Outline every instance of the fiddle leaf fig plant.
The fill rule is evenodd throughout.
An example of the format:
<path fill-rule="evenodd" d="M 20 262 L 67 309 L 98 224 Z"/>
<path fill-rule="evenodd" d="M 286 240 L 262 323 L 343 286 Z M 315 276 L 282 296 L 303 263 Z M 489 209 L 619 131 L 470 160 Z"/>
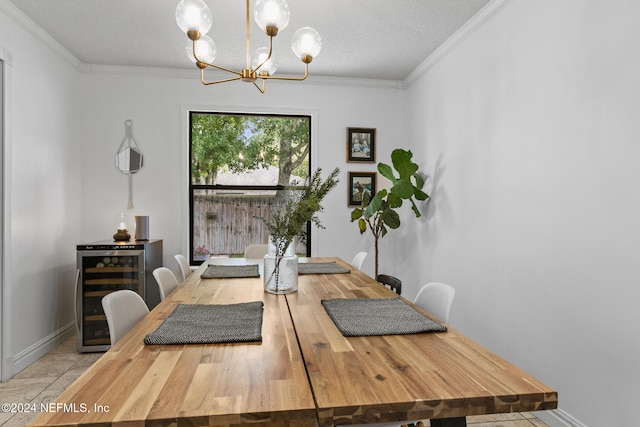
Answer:
<path fill-rule="evenodd" d="M 357 221 L 360 234 L 364 234 L 368 228 L 374 236 L 375 250 L 375 275 L 378 276 L 378 247 L 379 239 L 387 234 L 390 229 L 398 229 L 401 224 L 400 217 L 397 210 L 402 206 L 404 201 L 408 201 L 416 217 L 420 217 L 421 213 L 415 201 L 426 201 L 430 196 L 422 190 L 425 182 L 422 176 L 418 174 L 418 165 L 412 161 L 413 152 L 401 149 L 394 149 L 391 155 L 393 168 L 386 163 L 378 163 L 378 170 L 381 175 L 390 180 L 392 184 L 390 190 L 382 189 L 372 195 L 367 193 L 363 194 L 362 206 L 354 209 L 351 213 L 351 221 Z"/>

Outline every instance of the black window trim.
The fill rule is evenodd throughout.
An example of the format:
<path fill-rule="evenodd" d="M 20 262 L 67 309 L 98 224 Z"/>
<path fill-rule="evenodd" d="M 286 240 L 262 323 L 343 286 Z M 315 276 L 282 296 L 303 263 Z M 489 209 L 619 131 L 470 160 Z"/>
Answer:
<path fill-rule="evenodd" d="M 192 179 L 192 118 L 194 114 L 210 114 L 227 115 L 250 116 L 277 117 L 292 117 L 307 118 L 309 122 L 309 141 L 310 145 L 308 154 L 309 158 L 309 176 L 311 176 L 312 166 L 312 147 L 313 141 L 312 137 L 313 115 L 308 113 L 266 113 L 230 112 L 195 109 L 191 109 L 187 111 L 188 115 L 188 173 L 189 189 L 188 193 L 189 201 L 189 236 L 188 240 L 189 248 L 189 261 L 191 265 L 199 265 L 205 261 L 199 260 L 194 260 L 193 249 L 194 240 L 193 242 L 194 222 L 193 218 L 194 198 L 194 191 L 200 190 L 284 190 L 285 186 L 281 185 L 267 186 L 245 185 L 223 185 L 217 184 L 213 185 L 193 184 Z M 309 222 L 306 227 L 306 256 L 310 258 L 312 243 L 311 223 Z"/>

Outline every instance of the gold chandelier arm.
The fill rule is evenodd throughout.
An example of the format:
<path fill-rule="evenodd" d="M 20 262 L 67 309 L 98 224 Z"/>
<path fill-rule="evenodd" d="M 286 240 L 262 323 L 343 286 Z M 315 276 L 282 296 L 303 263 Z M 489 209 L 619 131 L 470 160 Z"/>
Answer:
<path fill-rule="evenodd" d="M 241 73 L 230 69 L 203 61 L 197 56 L 196 51 L 196 40 L 192 40 L 193 52 L 193 56 L 196 62 L 197 67 L 203 70 L 207 67 L 211 67 L 234 74 L 241 76 Z"/>
<path fill-rule="evenodd" d="M 208 67 L 215 68 L 224 71 L 234 74 L 235 74 L 239 77 L 236 78 L 240 78 L 241 74 L 241 73 L 224 67 L 213 64 L 201 62 L 200 63 Z M 201 68 L 202 72 L 205 68 Z"/>
<path fill-rule="evenodd" d="M 273 48 L 273 36 L 269 36 L 269 51 L 268 55 L 264 61 L 263 61 L 253 69 L 252 68 L 252 72 L 255 72 L 266 63 L 271 59 Z M 249 68 L 249 64 L 248 67 L 246 68 Z"/>
<path fill-rule="evenodd" d="M 210 85 L 227 82 L 231 81 L 240 80 L 240 76 L 223 79 L 215 81 L 205 81 L 204 73 L 204 69 L 201 69 L 201 83 L 204 85 Z"/>
<path fill-rule="evenodd" d="M 263 94 L 265 93 L 266 87 L 266 80 L 263 79 L 262 82 L 262 87 L 261 87 L 254 81 L 253 83 L 256 88 Z"/>
<path fill-rule="evenodd" d="M 274 80 L 298 81 L 304 81 L 308 76 L 308 65 L 309 64 L 305 63 L 305 71 L 304 75 L 300 77 L 286 76 L 261 76 L 259 77 L 265 80 L 269 79 Z"/>

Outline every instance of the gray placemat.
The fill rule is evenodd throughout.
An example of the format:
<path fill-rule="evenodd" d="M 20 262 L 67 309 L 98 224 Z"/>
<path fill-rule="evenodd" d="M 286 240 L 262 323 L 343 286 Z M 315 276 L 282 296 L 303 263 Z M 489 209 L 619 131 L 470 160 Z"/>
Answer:
<path fill-rule="evenodd" d="M 258 264 L 242 265 L 220 265 L 210 264 L 201 276 L 202 279 L 221 278 L 237 278 L 260 277 Z"/>
<path fill-rule="evenodd" d="M 425 316 L 398 298 L 373 299 L 369 298 L 349 298 L 343 299 L 322 300 L 321 302 L 343 336 L 369 336 L 410 334 L 426 332 L 446 332 L 447 328 Z"/>
<path fill-rule="evenodd" d="M 350 273 L 350 270 L 343 267 L 335 262 L 304 262 L 298 264 L 298 274 L 335 274 Z"/>
<path fill-rule="evenodd" d="M 263 313 L 263 301 L 224 305 L 193 305 L 179 304 L 175 309 L 154 332 L 147 335 L 144 339 L 144 344 L 205 344 L 262 341 L 261 333 Z"/>

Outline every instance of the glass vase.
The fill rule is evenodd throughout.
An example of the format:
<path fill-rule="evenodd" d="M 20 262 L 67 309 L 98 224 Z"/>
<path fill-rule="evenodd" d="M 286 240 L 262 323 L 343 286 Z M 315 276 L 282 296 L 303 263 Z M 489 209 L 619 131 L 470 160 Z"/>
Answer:
<path fill-rule="evenodd" d="M 268 253 L 264 257 L 263 275 L 264 281 L 264 291 L 274 294 L 289 294 L 297 291 L 298 283 L 298 259 L 295 253 L 295 238 L 285 249 L 270 237 L 269 242 Z"/>

